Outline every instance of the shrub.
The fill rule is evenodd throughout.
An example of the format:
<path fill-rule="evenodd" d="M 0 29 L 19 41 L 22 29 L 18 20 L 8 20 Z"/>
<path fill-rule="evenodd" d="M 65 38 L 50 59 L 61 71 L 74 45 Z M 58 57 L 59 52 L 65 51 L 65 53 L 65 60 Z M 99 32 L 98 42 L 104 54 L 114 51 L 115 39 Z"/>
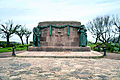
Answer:
<path fill-rule="evenodd" d="M 1 47 L 5 48 L 7 44 L 6 42 L 0 42 L 0 47 Z"/>
<path fill-rule="evenodd" d="M 32 44 L 29 44 L 29 46 L 32 46 Z"/>
<path fill-rule="evenodd" d="M 119 52 L 119 48 L 118 47 L 114 47 L 114 52 Z"/>
<path fill-rule="evenodd" d="M 93 48 L 94 51 L 98 51 L 98 48 Z"/>

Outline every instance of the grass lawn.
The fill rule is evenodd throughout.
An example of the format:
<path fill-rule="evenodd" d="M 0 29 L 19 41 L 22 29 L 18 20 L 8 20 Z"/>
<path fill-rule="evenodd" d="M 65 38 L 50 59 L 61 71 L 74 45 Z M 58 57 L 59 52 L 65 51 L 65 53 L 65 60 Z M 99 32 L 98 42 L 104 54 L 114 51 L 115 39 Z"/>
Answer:
<path fill-rule="evenodd" d="M 93 47 L 97 46 L 94 44 L 88 44 L 88 46 Z"/>
<path fill-rule="evenodd" d="M 7 47 L 5 48 L 0 48 L 0 53 L 5 52 L 11 52 L 12 51 L 12 47 Z M 16 46 L 15 51 L 26 50 L 28 48 L 24 47 L 17 47 Z"/>
<path fill-rule="evenodd" d="M 93 48 L 94 47 L 97 45 L 93 44 L 89 44 L 87 45 L 91 47 L 92 50 Z"/>

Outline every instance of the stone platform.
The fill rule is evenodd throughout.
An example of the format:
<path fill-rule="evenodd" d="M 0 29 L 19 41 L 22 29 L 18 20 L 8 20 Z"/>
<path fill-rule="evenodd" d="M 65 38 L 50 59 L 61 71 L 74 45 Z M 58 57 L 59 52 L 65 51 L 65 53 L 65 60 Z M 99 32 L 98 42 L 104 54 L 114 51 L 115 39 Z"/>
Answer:
<path fill-rule="evenodd" d="M 76 47 L 72 46 L 74 47 L 70 46 L 72 47 L 65 46 L 61 47 L 63 46 L 42 46 L 44 47 L 40 46 L 42 47 L 29 47 L 29 49 L 27 50 L 32 51 L 45 51 L 49 52 L 50 50 L 50 52 L 57 51 L 62 52 L 67 51 L 80 52 L 89 51 L 87 52 L 91 51 L 91 48 L 89 46 L 85 47 Z"/>
<path fill-rule="evenodd" d="M 52 52 L 38 51 L 25 51 L 27 52 L 23 52 L 15 55 L 18 57 L 27 57 L 36 58 L 34 57 L 39 58 L 99 58 L 103 57 L 103 54 L 102 54 L 98 52 L 93 51 L 87 52 Z"/>

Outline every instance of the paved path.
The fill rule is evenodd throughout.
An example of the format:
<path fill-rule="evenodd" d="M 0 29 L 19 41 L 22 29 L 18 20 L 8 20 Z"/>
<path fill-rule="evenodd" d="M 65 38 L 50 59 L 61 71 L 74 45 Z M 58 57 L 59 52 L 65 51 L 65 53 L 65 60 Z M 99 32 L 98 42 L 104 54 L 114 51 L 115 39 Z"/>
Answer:
<path fill-rule="evenodd" d="M 14 57 L 11 57 L 7 58 L 0 58 L 0 80 L 120 80 L 120 60 L 107 59 L 103 58 L 97 59 L 92 59 L 74 58 L 22 58 Z"/>
<path fill-rule="evenodd" d="M 111 59 L 120 60 L 120 54 L 112 53 L 108 52 L 110 53 L 107 52 L 107 56 L 103 57 L 109 59 Z M 5 53 L 0 53 L 0 58 L 9 57 L 11 57 L 12 53 L 13 52 L 3 52 Z M 17 54 L 25 52 L 26 51 L 17 51 L 14 53 L 18 53 Z M 101 52 L 102 54 L 104 53 L 102 52 Z"/>
<path fill-rule="evenodd" d="M 12 55 L 12 52 L 2 52 L 4 53 L 0 53 L 0 58 L 9 57 L 13 56 Z M 26 51 L 15 51 L 16 54 L 18 54 Z"/>
<path fill-rule="evenodd" d="M 111 53 L 109 52 L 108 51 L 107 56 L 103 57 L 106 58 L 111 59 L 120 60 L 120 54 L 115 53 Z"/>

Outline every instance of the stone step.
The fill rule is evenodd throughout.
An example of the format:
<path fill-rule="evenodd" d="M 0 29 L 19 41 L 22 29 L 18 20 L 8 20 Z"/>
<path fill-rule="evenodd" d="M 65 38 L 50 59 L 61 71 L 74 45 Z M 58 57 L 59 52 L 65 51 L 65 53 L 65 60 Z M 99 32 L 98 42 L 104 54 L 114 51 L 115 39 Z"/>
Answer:
<path fill-rule="evenodd" d="M 65 47 L 59 46 L 60 47 L 56 46 L 44 46 L 40 47 L 29 47 L 29 49 L 27 50 L 32 51 L 46 51 L 50 52 L 57 51 L 61 52 L 68 51 L 78 52 L 91 51 L 91 48 L 89 46 L 85 47 L 73 47 L 75 46 L 71 47 L 73 46 L 69 47 L 67 47 L 63 46 Z"/>
<path fill-rule="evenodd" d="M 38 51 L 28 51 L 21 53 L 15 55 L 18 57 L 25 57 L 38 58 L 102 58 L 103 56 L 104 55 L 98 52 L 93 51 L 87 52 L 52 52 Z"/>

